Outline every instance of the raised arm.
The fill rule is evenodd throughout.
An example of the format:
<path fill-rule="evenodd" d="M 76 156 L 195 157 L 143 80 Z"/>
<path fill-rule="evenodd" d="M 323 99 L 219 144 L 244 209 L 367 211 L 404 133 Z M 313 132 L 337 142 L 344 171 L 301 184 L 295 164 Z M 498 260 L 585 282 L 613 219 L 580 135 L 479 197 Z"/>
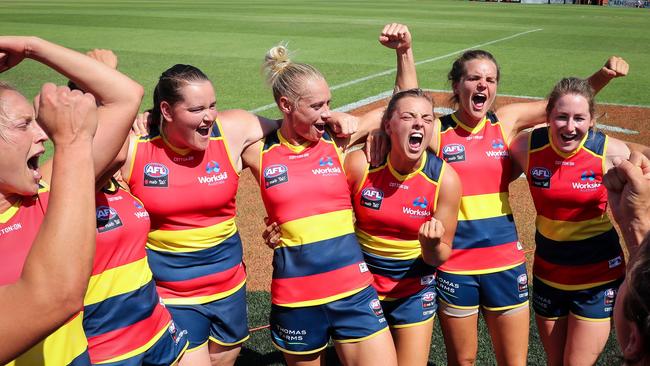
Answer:
<path fill-rule="evenodd" d="M 0 38 L 0 54 L 4 53 L 5 62 L 0 58 L 0 71 L 14 66 L 25 58 L 29 58 L 44 64 L 61 73 L 86 92 L 93 94 L 99 106 L 97 110 L 98 125 L 96 136 L 93 142 L 93 154 L 95 177 L 100 177 L 109 166 L 120 149 L 136 116 L 144 92 L 140 85 L 126 76 L 108 66 L 85 55 L 36 37 L 18 37 L 8 36 Z M 48 169 L 43 167 L 44 180 L 48 180 Z"/>
<path fill-rule="evenodd" d="M 436 209 L 432 219 L 421 226 L 419 236 L 424 262 L 430 265 L 438 266 L 444 263 L 450 256 L 452 249 L 452 244 L 456 229 L 459 208 L 462 189 L 460 180 L 456 172 L 446 163 L 438 195 L 438 201 Z"/>
<path fill-rule="evenodd" d="M 379 37 L 379 42 L 387 48 L 395 49 L 396 53 L 397 74 L 396 77 L 394 92 L 410 89 L 418 87 L 418 83 L 414 58 L 412 50 L 412 38 L 407 26 L 399 23 L 391 23 L 384 26 Z"/>
<path fill-rule="evenodd" d="M 546 118 L 546 100 L 524 103 L 517 103 L 509 104 L 497 109 L 496 113 L 502 123 L 506 137 L 509 141 L 518 133 L 523 130 L 545 122 Z M 587 79 L 594 90 L 597 93 L 609 83 L 613 78 L 627 76 L 629 67 L 626 61 L 620 57 L 612 56 L 606 62 L 604 66 L 600 68 Z"/>
<path fill-rule="evenodd" d="M 45 84 L 40 95 L 40 106 L 37 120 L 53 141 L 54 147 L 52 183 L 47 212 L 24 265 L 20 279 L 15 284 L 0 287 L 0 341 L 3 345 L 0 349 L 0 363 L 4 364 L 13 359 L 48 335 L 81 309 L 93 261 L 95 232 L 94 185 L 92 150 L 92 139 L 97 125 L 95 99 L 89 94 L 84 95 L 80 92 L 71 92 L 66 88 Z"/>

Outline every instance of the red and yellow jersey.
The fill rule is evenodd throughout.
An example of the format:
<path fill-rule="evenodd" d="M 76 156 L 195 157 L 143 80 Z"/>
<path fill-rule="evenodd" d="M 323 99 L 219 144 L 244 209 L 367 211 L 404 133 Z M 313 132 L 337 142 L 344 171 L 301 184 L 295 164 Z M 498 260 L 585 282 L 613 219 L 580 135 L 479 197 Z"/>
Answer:
<path fill-rule="evenodd" d="M 576 151 L 568 154 L 557 150 L 550 141 L 548 128 L 539 128 L 532 132 L 529 139 L 529 153 L 526 171 L 531 194 L 537 211 L 536 224 L 536 251 L 534 267 L 534 276 L 553 287 L 569 290 L 576 290 L 594 287 L 622 278 L 625 272 L 624 258 L 618 237 L 606 213 L 607 203 L 607 190 L 601 182 L 605 171 L 605 159 L 608 138 L 603 133 L 590 131 L 585 137 Z"/>
<path fill-rule="evenodd" d="M 432 218 L 438 201 L 439 186 L 447 164 L 428 150 L 423 156 L 421 163 L 417 170 L 407 175 L 400 174 L 390 165 L 390 155 L 384 164 L 376 168 L 372 168 L 366 172 L 361 185 L 353 197 L 354 210 L 356 217 L 356 233 L 364 254 L 365 260 L 374 278 L 374 286 L 382 300 L 387 300 L 403 298 L 418 292 L 425 287 L 435 283 L 435 268 L 424 263 L 418 235 L 421 225 Z"/>
<path fill-rule="evenodd" d="M 495 114 L 490 112 L 474 129 L 464 124 L 452 114 L 440 118 L 441 125 L 438 134 L 439 149 L 436 154 L 451 165 L 458 174 L 462 183 L 462 194 L 457 227 L 449 260 L 439 267 L 442 271 L 459 274 L 479 274 L 496 272 L 515 267 L 525 261 L 524 253 L 519 243 L 512 213 L 508 198 L 508 189 L 512 168 L 508 147 L 502 127 Z"/>
<path fill-rule="evenodd" d="M 90 357 L 93 364 L 114 362 L 123 360 L 145 352 L 166 332 L 171 322 L 171 316 L 166 308 L 161 304 L 147 259 L 145 248 L 150 226 L 149 215 L 140 201 L 114 184 L 96 193 L 96 212 L 97 230 L 96 251 L 92 272 L 84 302 L 84 313 L 83 326 L 88 340 Z"/>
<path fill-rule="evenodd" d="M 49 195 L 47 188 L 42 187 L 37 195 L 33 197 L 24 197 L 15 203 L 7 210 L 0 214 L 0 264 L 0 285 L 6 285 L 14 283 L 20 278 L 24 263 L 34 240 L 43 221 L 47 206 Z M 42 343 L 32 348 L 8 365 L 21 365 L 21 364 L 54 366 L 63 365 L 83 366 L 90 365 L 90 361 L 87 350 L 88 344 L 82 328 L 82 322 L 83 312 L 80 312 L 52 334 Z"/>
<path fill-rule="evenodd" d="M 259 181 L 263 200 L 270 220 L 279 223 L 281 231 L 281 238 L 273 253 L 272 302 L 277 305 L 294 307 L 324 304 L 356 293 L 367 287 L 372 281 L 354 233 L 352 206 L 350 200 L 350 192 L 337 147 L 327 133 L 319 141 L 298 146 L 290 145 L 278 131 L 265 138 L 261 153 Z"/>
<path fill-rule="evenodd" d="M 159 132 L 140 138 L 135 145 L 128 183 L 134 196 L 144 203 L 150 215 L 152 229 L 148 237 L 149 261 L 160 295 L 167 304 L 202 304 L 225 297 L 235 292 L 245 284 L 246 274 L 242 260 L 243 252 L 241 241 L 235 223 L 235 199 L 239 176 L 229 154 L 218 120 L 213 127 L 208 147 L 205 151 L 181 150 L 172 147 Z"/>

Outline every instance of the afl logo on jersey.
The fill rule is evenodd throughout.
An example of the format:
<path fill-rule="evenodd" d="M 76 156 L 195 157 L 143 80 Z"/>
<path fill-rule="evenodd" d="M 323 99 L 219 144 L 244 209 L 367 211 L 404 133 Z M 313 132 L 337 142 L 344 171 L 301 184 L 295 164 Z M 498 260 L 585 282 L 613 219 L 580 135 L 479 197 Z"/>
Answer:
<path fill-rule="evenodd" d="M 96 213 L 97 231 L 100 233 L 108 231 L 122 226 L 122 222 L 116 210 L 110 207 L 106 206 L 98 206 L 96 209 Z"/>
<path fill-rule="evenodd" d="M 465 149 L 464 145 L 455 143 L 454 144 L 450 144 L 443 146 L 442 150 L 443 154 L 443 159 L 449 163 L 456 162 L 465 161 Z"/>
<path fill-rule="evenodd" d="M 144 186 L 155 187 L 168 187 L 168 183 L 169 169 L 164 165 L 160 163 L 150 163 L 144 166 Z"/>
<path fill-rule="evenodd" d="M 613 289 L 608 289 L 605 291 L 605 295 L 604 300 L 605 305 L 613 305 L 615 300 L 616 295 L 616 291 Z"/>
<path fill-rule="evenodd" d="M 288 182 L 288 169 L 285 165 L 279 164 L 275 164 L 265 168 L 263 173 L 265 186 L 267 189 L 273 186 L 283 183 Z"/>
<path fill-rule="evenodd" d="M 528 278 L 526 273 L 519 275 L 517 279 L 518 286 L 518 290 L 521 292 L 526 291 L 528 288 Z"/>
<path fill-rule="evenodd" d="M 422 307 L 424 309 L 429 309 L 435 307 L 436 304 L 435 299 L 436 301 L 436 296 L 435 292 L 428 291 L 421 295 Z"/>
<path fill-rule="evenodd" d="M 381 190 L 371 187 L 369 187 L 364 189 L 361 193 L 360 202 L 361 206 L 376 210 L 379 210 L 384 196 L 384 194 Z"/>
<path fill-rule="evenodd" d="M 530 175 L 533 186 L 540 188 L 550 188 L 550 183 L 551 173 L 549 169 L 542 167 L 533 167 L 530 171 Z"/>

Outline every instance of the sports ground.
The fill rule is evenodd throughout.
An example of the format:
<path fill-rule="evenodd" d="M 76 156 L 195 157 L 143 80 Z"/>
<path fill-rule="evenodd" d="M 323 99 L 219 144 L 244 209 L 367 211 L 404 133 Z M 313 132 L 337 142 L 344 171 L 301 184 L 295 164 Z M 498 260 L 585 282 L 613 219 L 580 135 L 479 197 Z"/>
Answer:
<path fill-rule="evenodd" d="M 646 9 L 561 5 L 529 5 L 437 0 L 313 1 L 288 0 L 281 3 L 265 1 L 175 0 L 60 1 L 4 0 L 0 4 L 0 34 L 36 35 L 81 51 L 97 48 L 110 48 L 119 56 L 119 69 L 142 84 L 147 92 L 141 109 L 151 108 L 151 92 L 161 72 L 175 63 L 190 63 L 200 68 L 210 76 L 216 87 L 219 109 L 242 108 L 270 117 L 278 117 L 270 91 L 264 86 L 259 69 L 265 51 L 282 40 L 288 41 L 296 60 L 312 64 L 323 72 L 332 88 L 332 107 L 358 112 L 372 103 L 379 103 L 393 85 L 395 56 L 391 51 L 380 46 L 376 39 L 383 25 L 390 21 L 408 24 L 413 34 L 420 86 L 435 91 L 436 105 L 445 108 L 446 74 L 455 56 L 466 49 L 483 48 L 492 52 L 500 63 L 502 75 L 497 103 L 544 96 L 561 76 L 589 76 L 611 55 L 623 56 L 631 65 L 629 76 L 615 81 L 598 96 L 600 128 L 617 137 L 650 145 L 650 137 L 643 125 L 650 123 L 650 69 L 650 11 Z M 245 256 L 249 273 L 249 311 L 251 328 L 268 324 L 271 251 L 261 243 L 263 209 L 256 186 L 249 173 L 244 172 L 238 196 L 238 221 L 245 244 Z M 44 81 L 63 83 L 64 79 L 35 62 L 28 61 L 0 76 L 15 85 L 27 96 L 34 96 Z M 524 247 L 531 249 L 533 212 L 523 179 L 512 184 L 511 201 Z M 271 346 L 267 330 L 253 332 L 240 361 L 242 365 L 281 364 L 282 355 Z M 531 329 L 529 364 L 544 364 L 543 352 L 533 325 Z M 440 333 L 436 326 L 430 359 L 432 364 L 445 364 L 444 347 Z M 479 345 L 479 365 L 495 364 L 485 332 Z M 604 365 L 620 364 L 614 344 L 612 340 L 598 364 Z"/>

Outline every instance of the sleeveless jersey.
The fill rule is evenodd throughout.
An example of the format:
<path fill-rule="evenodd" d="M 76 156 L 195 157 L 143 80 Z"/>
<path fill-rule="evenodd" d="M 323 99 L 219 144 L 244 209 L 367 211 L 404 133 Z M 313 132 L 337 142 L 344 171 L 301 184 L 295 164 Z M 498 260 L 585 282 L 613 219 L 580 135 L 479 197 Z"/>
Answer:
<path fill-rule="evenodd" d="M 281 240 L 274 250 L 272 284 L 272 302 L 277 305 L 293 307 L 317 305 L 334 301 L 361 291 L 373 281 L 365 263 L 354 232 L 350 192 L 342 166 L 338 149 L 327 133 L 317 142 L 294 146 L 287 142 L 278 131 L 266 137 L 262 148 L 259 179 L 262 198 L 270 220 L 279 223 L 281 230 Z"/>
<path fill-rule="evenodd" d="M 93 364 L 120 361 L 145 352 L 166 332 L 171 323 L 171 316 L 168 311 L 161 303 L 147 261 L 145 246 L 150 226 L 148 213 L 140 202 L 131 195 L 114 184 L 96 193 L 96 212 L 97 230 L 96 251 L 93 268 L 84 302 L 84 313 L 83 326 L 88 339 L 90 356 Z"/>
<path fill-rule="evenodd" d="M 42 187 L 36 197 L 23 197 L 5 212 L 0 214 L 0 267 L 0 285 L 6 285 L 14 283 L 20 278 L 24 263 L 44 217 L 48 202 L 49 194 L 47 188 Z M 39 365 L 56 366 L 63 365 L 82 366 L 91 365 L 87 350 L 88 344 L 82 328 L 82 322 L 83 312 L 80 312 L 52 334 L 43 342 L 28 351 L 9 364 L 18 366 L 23 365 Z"/>
<path fill-rule="evenodd" d="M 401 175 L 390 165 L 390 155 L 384 164 L 366 172 L 361 186 L 352 198 L 356 217 L 356 233 L 369 268 L 374 278 L 374 286 L 382 300 L 389 300 L 407 297 L 420 291 L 426 286 L 435 284 L 435 268 L 424 263 L 418 236 L 421 225 L 431 219 L 436 209 L 440 182 L 447 164 L 442 160 L 427 150 L 417 170 L 407 175 Z"/>
<path fill-rule="evenodd" d="M 514 267 L 526 261 L 518 239 L 511 208 L 508 199 L 508 186 L 510 181 L 512 167 L 507 145 L 501 125 L 494 113 L 490 112 L 476 127 L 472 128 L 464 124 L 452 114 L 440 118 L 441 126 L 438 134 L 439 150 L 436 154 L 451 165 L 458 174 L 462 183 L 462 195 L 456 232 L 451 256 L 439 269 L 443 271 L 458 274 L 476 274 L 493 273 Z"/>
<path fill-rule="evenodd" d="M 529 153 L 526 171 L 531 194 L 537 211 L 536 224 L 536 252 L 533 272 L 536 277 L 550 286 L 567 290 L 579 290 L 598 286 L 622 278 L 625 273 L 624 258 L 618 236 L 607 215 L 607 191 L 601 180 L 605 171 L 605 159 L 608 138 L 602 133 L 589 131 L 575 152 L 568 154 L 558 151 L 550 141 L 548 128 L 538 128 L 532 132 L 529 141 Z"/>
<path fill-rule="evenodd" d="M 134 196 L 143 202 L 150 214 L 151 226 L 147 244 L 149 261 L 160 295 L 166 304 L 178 305 L 207 303 L 228 296 L 245 285 L 246 275 L 242 260 L 243 252 L 241 240 L 235 224 L 235 199 L 239 176 L 233 165 L 218 120 L 212 128 L 209 144 L 205 151 L 181 151 L 170 146 L 159 132 L 140 138 L 134 148 L 130 177 L 128 183 Z"/>

